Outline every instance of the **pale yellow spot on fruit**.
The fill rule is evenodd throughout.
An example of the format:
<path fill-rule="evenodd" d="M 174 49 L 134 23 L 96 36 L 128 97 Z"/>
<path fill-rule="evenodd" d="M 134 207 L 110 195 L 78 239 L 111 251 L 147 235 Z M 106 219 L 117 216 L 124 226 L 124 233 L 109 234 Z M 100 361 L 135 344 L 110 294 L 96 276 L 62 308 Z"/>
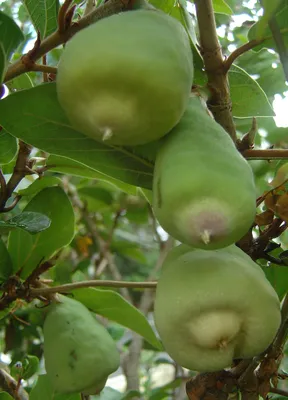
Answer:
<path fill-rule="evenodd" d="M 113 132 L 111 128 L 107 127 L 104 128 L 100 130 L 103 132 L 102 140 L 105 141 L 109 140 L 113 135 Z"/>
<path fill-rule="evenodd" d="M 211 231 L 209 230 L 204 230 L 202 234 L 201 233 L 200 237 L 204 244 L 206 244 L 206 245 L 210 243 L 211 235 Z"/>

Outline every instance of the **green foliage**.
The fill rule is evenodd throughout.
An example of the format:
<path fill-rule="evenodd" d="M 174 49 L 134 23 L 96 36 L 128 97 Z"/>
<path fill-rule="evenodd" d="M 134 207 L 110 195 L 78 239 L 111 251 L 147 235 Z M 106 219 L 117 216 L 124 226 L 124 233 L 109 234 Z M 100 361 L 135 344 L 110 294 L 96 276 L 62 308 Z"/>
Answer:
<path fill-rule="evenodd" d="M 101 394 L 90 396 L 92 400 L 121 400 L 139 398 L 150 400 L 184 400 L 185 383 L 193 373 L 184 370 L 164 352 L 153 322 L 155 289 L 143 289 L 141 282 L 159 280 L 161 263 L 176 241 L 160 228 L 152 206 L 152 187 L 155 161 L 167 138 L 136 146 L 119 146 L 93 141 L 72 127 L 58 101 L 55 75 L 65 48 L 75 33 L 86 24 L 81 20 L 93 2 L 89 1 L 29 0 L 1 0 L 0 6 L 0 149 L 0 367 L 17 380 L 31 400 L 82 400 L 81 394 L 56 394 L 43 369 L 43 326 L 48 304 L 55 296 L 45 287 L 70 285 L 64 292 L 82 303 L 103 322 L 121 355 L 121 368 L 111 376 Z M 252 117 L 258 117 L 254 149 L 288 149 L 288 127 L 276 125 L 272 104 L 276 98 L 288 99 L 285 72 L 285 51 L 279 56 L 282 45 L 287 47 L 287 0 L 245 2 L 238 0 L 213 0 L 217 32 L 225 62 L 235 50 L 238 54 L 227 74 L 231 100 L 221 95 L 221 103 L 216 103 L 222 69 L 213 70 L 213 60 L 217 51 L 203 46 L 210 28 L 208 20 L 203 30 L 195 10 L 206 4 L 206 0 L 150 0 L 150 4 L 181 23 L 188 35 L 193 57 L 194 76 L 193 92 L 205 100 L 212 94 L 208 103 L 215 115 L 225 113 L 231 107 L 239 141 L 251 129 Z M 264 198 L 257 209 L 257 218 L 252 230 L 253 238 L 248 235 L 242 244 L 249 253 L 253 249 L 255 258 L 282 302 L 287 293 L 288 281 L 287 267 L 288 231 L 282 232 L 288 222 L 287 208 L 288 202 L 285 160 L 269 160 L 265 159 L 248 159 L 255 178 L 256 197 L 268 196 L 270 205 Z M 233 162 L 227 162 L 221 173 L 226 184 L 211 178 L 220 164 L 225 165 L 227 146 L 215 140 L 215 135 L 205 133 L 205 124 L 199 123 L 197 129 L 201 141 L 210 137 L 211 155 L 195 153 L 195 147 L 180 143 L 181 151 L 174 150 L 164 169 L 180 169 L 182 174 L 170 175 L 169 186 L 175 195 L 184 175 L 189 194 L 196 179 L 201 182 L 198 192 L 233 198 L 233 207 L 239 211 L 243 170 L 238 175 L 233 173 Z M 173 109 L 176 100 L 169 91 L 178 75 L 170 81 L 164 71 L 177 57 L 169 57 L 164 63 L 161 45 L 143 69 L 140 37 L 130 35 L 128 39 L 137 44 L 122 66 L 105 62 L 106 45 L 101 56 L 92 39 L 87 57 L 93 57 L 95 74 L 105 64 L 104 72 L 115 66 L 113 76 L 97 83 L 97 91 L 109 81 L 111 90 L 118 94 L 119 88 L 144 93 L 146 80 L 161 60 L 162 66 L 158 81 L 167 79 L 164 86 L 148 91 L 143 109 L 155 109 L 169 103 Z M 123 1 L 97 0 L 93 12 L 93 22 L 125 9 Z M 198 306 L 205 296 L 197 295 L 201 283 L 183 278 L 177 300 L 182 299 L 187 284 L 187 299 Z M 247 282 L 246 291 L 238 302 L 237 307 L 254 304 L 261 298 L 255 294 L 264 275 L 254 284 Z M 176 301 L 169 302 L 180 274 L 177 268 L 170 290 L 164 292 L 166 322 L 171 323 Z M 236 277 L 234 258 L 218 287 L 231 276 L 229 290 L 232 297 L 238 293 L 240 282 Z M 171 221 L 181 208 L 176 201 L 167 207 L 167 221 Z M 77 79 L 69 88 L 71 102 L 80 98 Z M 124 281 L 133 284 L 135 288 L 113 287 L 113 281 Z M 280 370 L 287 371 L 288 349 L 286 344 Z M 173 343 L 183 346 L 183 331 L 180 335 L 173 335 Z M 0 400 L 11 400 L 15 397 L 2 390 Z M 144 29 L 143 40 L 154 34 L 149 26 Z M 64 17 L 62 8 L 59 19 L 59 10 L 62 4 L 68 5 L 68 14 Z M 131 61 L 137 57 L 139 69 L 134 73 Z M 135 8 L 148 7 L 142 0 L 134 2 Z M 262 303 L 259 318 L 266 315 L 267 307 Z M 287 391 L 287 382 L 279 380 L 278 387 Z M 279 230 L 274 229 L 280 216 L 284 221 Z M 168 94 L 165 100 L 157 101 L 164 89 Z M 102 281 L 110 281 L 109 290 L 100 286 Z M 22 142 L 29 144 L 26 153 L 21 152 Z M 182 168 L 187 153 L 190 167 Z M 134 75 L 139 84 L 130 85 L 129 81 Z M 258 335 L 258 342 L 268 332 L 268 328 Z M 212 68 L 207 67 L 205 59 L 209 54 Z M 182 309 L 186 321 L 191 313 L 184 310 L 183 302 Z M 205 358 L 203 348 L 196 361 Z M 261 254 L 262 238 L 268 236 Z M 140 118 L 130 115 L 131 119 L 141 124 Z M 205 166 L 210 166 L 206 178 L 203 173 Z M 184 350 L 185 355 L 192 346 L 190 342 Z M 216 332 L 211 323 L 207 332 Z M 272 399 L 285 399 L 273 393 Z M 101 288 L 87 287 L 91 282 Z M 171 329 L 182 328 L 178 322 Z M 80 60 L 78 51 L 74 65 Z M 120 110 L 113 108 L 111 116 Z M 165 42 L 169 47 L 173 38 Z M 283 185 L 277 193 L 276 185 Z M 266 195 L 273 187 L 275 192 Z M 195 123 L 197 114 L 189 125 Z M 214 287 L 208 294 L 215 294 Z M 180 194 L 179 201 L 186 197 Z"/>
<path fill-rule="evenodd" d="M 59 8 L 59 0 L 43 0 L 39 1 L 35 0 L 23 0 L 23 2 L 34 26 L 35 30 L 40 32 L 41 40 L 48 36 L 52 33 L 57 29 L 57 19 Z"/>
<path fill-rule="evenodd" d="M 45 188 L 33 197 L 24 210 L 26 212 L 32 211 L 42 213 L 48 217 L 51 221 L 50 227 L 42 232 L 32 236 L 32 235 L 22 230 L 14 230 L 9 235 L 9 240 L 8 249 L 13 261 L 13 272 L 21 272 L 21 276 L 25 278 L 42 262 L 48 259 L 58 250 L 70 243 L 74 235 L 74 212 L 68 197 L 62 189 L 58 187 L 52 187 L 50 188 Z"/>
<path fill-rule="evenodd" d="M 8 65 L 8 63 L 12 54 L 24 38 L 23 33 L 14 21 L 7 15 L 0 11 L 0 71 L 0 83 L 3 83 L 4 74 Z"/>
<path fill-rule="evenodd" d="M 59 105 L 56 95 L 56 88 L 54 83 L 42 85 L 26 91 L 20 91 L 8 97 L 0 102 L 1 122 L 6 130 L 11 134 L 47 152 L 67 157 L 77 161 L 95 170 L 125 182 L 150 189 L 152 180 L 152 171 L 153 167 L 150 163 L 134 154 L 130 149 L 119 147 L 111 147 L 88 138 L 79 132 L 75 131 L 71 126 Z"/>
<path fill-rule="evenodd" d="M 75 298 L 87 307 L 96 313 L 112 320 L 140 334 L 141 335 L 158 350 L 162 350 L 162 346 L 157 338 L 143 314 L 124 299 L 116 292 L 91 288 L 79 289 L 73 292 Z"/>

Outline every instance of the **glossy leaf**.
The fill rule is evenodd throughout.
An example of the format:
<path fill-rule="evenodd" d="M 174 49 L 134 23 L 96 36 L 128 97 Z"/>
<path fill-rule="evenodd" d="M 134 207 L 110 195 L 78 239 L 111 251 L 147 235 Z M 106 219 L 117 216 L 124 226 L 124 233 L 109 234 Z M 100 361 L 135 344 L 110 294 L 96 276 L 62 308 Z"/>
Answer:
<path fill-rule="evenodd" d="M 39 31 L 42 39 L 43 39 L 52 33 L 57 30 L 57 19 L 59 7 L 59 0 L 22 0 L 26 7 L 36 31 Z"/>
<path fill-rule="evenodd" d="M 36 234 L 43 231 L 49 227 L 52 221 L 45 215 L 41 213 L 37 212 L 24 212 L 6 221 L 0 221 L 0 232 L 5 232 L 14 230 L 18 228 L 23 230 L 31 234 Z"/>
<path fill-rule="evenodd" d="M 277 293 L 280 299 L 282 299 L 287 292 L 288 284 L 288 279 L 287 268 L 288 267 L 275 265 L 273 264 L 271 267 L 265 268 L 264 269 L 265 274 L 267 278 Z"/>
<path fill-rule="evenodd" d="M 103 188 L 94 186 L 83 186 L 85 187 L 80 187 L 78 190 L 79 196 L 87 203 L 87 207 L 89 211 L 94 211 L 96 212 L 103 208 L 107 207 L 112 204 L 113 200 L 113 195 L 107 190 Z"/>
<path fill-rule="evenodd" d="M 14 400 L 12 396 L 11 396 L 6 392 L 0 392 L 0 400 Z"/>
<path fill-rule="evenodd" d="M 112 177 L 128 183 L 150 189 L 152 185 L 153 165 L 148 161 L 137 155 L 132 149 L 108 146 L 95 141 L 72 129 L 57 100 L 56 87 L 54 83 L 40 85 L 34 88 L 17 92 L 0 101 L 1 125 L 11 134 L 36 147 L 49 153 L 64 156 L 75 160 L 95 170 Z"/>
<path fill-rule="evenodd" d="M 31 185 L 24 189 L 16 191 L 18 192 L 16 193 L 22 196 L 29 196 L 37 194 L 38 192 L 47 187 L 57 186 L 61 184 L 62 183 L 60 179 L 54 176 L 45 176 L 35 180 Z"/>
<path fill-rule="evenodd" d="M 233 13 L 232 9 L 229 6 L 224 0 L 213 0 L 213 8 L 216 13 L 221 13 L 229 15 L 232 15 Z"/>
<path fill-rule="evenodd" d="M 78 162 L 74 160 L 64 157 L 55 155 L 50 155 L 47 161 L 47 165 L 52 166 L 48 170 L 70 175 L 92 179 L 108 182 L 115 187 L 129 194 L 136 195 L 137 193 L 137 187 L 121 181 L 90 168 L 85 165 Z"/>
<path fill-rule="evenodd" d="M 8 133 L 3 129 L 1 130 L 0 131 L 0 165 L 7 164 L 11 161 L 12 161 L 15 156 L 17 152 L 18 147 L 16 138 L 11 135 Z"/>
<path fill-rule="evenodd" d="M 234 64 L 229 73 L 229 79 L 232 103 L 232 112 L 234 117 L 238 117 L 247 118 L 253 116 L 258 117 L 262 116 L 269 117 L 274 117 L 274 112 L 270 104 L 266 95 L 257 82 L 248 74 L 244 70 Z"/>
<path fill-rule="evenodd" d="M 6 246 L 0 237 L 0 282 L 4 282 L 11 275 L 13 270 L 13 266 L 11 258 Z"/>
<path fill-rule="evenodd" d="M 18 26 L 14 21 L 14 20 L 7 15 L 0 11 L 0 77 L 1 79 L 0 84 L 2 83 L 4 74 L 9 60 L 13 52 L 24 39 L 23 33 Z"/>
<path fill-rule="evenodd" d="M 37 373 L 39 366 L 39 360 L 36 356 L 28 355 L 27 355 L 24 360 L 23 363 L 23 373 L 22 378 L 26 380 L 30 378 L 36 373 Z"/>
<path fill-rule="evenodd" d="M 7 60 L 4 48 L 2 43 L 0 41 L 0 85 L 4 80 L 5 73 L 7 62 Z"/>
<path fill-rule="evenodd" d="M 162 346 L 144 315 L 136 308 L 128 302 L 120 295 L 117 292 L 109 290 L 104 290 L 91 288 L 74 290 L 73 293 L 75 299 L 81 302 L 92 311 L 116 322 L 134 331 L 143 337 L 157 349 L 161 349 Z"/>
<path fill-rule="evenodd" d="M 18 90 L 28 89 L 34 86 L 33 83 L 33 82 L 28 73 L 24 73 L 17 77 L 12 79 L 6 83 L 6 85 L 11 92 Z"/>
<path fill-rule="evenodd" d="M 13 262 L 14 272 L 22 270 L 21 276 L 25 278 L 36 268 L 39 263 L 50 258 L 56 251 L 69 244 L 73 238 L 74 234 L 74 212 L 69 199 L 64 191 L 58 187 L 50 187 L 42 190 L 29 202 L 23 211 L 33 211 L 45 214 L 50 218 L 51 224 L 49 228 L 44 231 L 33 236 L 22 230 L 16 230 L 11 232 L 9 236 L 9 241 L 8 248 Z"/>

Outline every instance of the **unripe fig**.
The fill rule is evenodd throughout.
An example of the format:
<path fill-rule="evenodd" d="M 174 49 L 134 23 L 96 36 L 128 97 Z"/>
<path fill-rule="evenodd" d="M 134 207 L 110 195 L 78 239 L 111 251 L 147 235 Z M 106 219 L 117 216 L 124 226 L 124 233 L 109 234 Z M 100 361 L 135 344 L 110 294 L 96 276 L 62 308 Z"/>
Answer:
<path fill-rule="evenodd" d="M 89 137 L 115 145 L 138 145 L 153 141 L 168 133 L 179 121 L 187 105 L 193 79 L 193 67 L 192 54 L 187 34 L 180 22 L 161 11 L 155 10 L 134 10 L 107 17 L 78 32 L 67 44 L 60 60 L 56 82 L 59 101 L 73 127 Z"/>
<path fill-rule="evenodd" d="M 199 248 L 208 249 L 222 248 L 236 242 L 246 233 L 253 222 L 256 211 L 256 197 L 253 173 L 248 163 L 237 150 L 232 140 L 220 125 L 208 114 L 197 97 L 191 97 L 187 110 L 179 123 L 168 135 L 163 138 L 163 143 L 156 157 L 153 185 L 153 207 L 155 215 L 164 229 L 171 235 L 183 243 Z"/>
<path fill-rule="evenodd" d="M 261 268 L 255 263 L 241 250 L 234 245 L 221 249 L 209 251 L 198 249 L 193 249 L 185 245 L 181 245 L 171 250 L 163 265 L 161 275 L 157 286 L 154 313 L 156 326 L 165 348 L 169 355 L 181 366 L 193 370 L 203 372 L 216 371 L 231 366 L 233 359 L 248 358 L 258 355 L 270 345 L 279 327 L 281 319 L 280 304 L 277 294 L 266 278 Z"/>
<path fill-rule="evenodd" d="M 106 330 L 95 318 L 83 304 L 73 299 L 60 295 L 60 302 L 56 302 L 51 305 L 44 323 L 44 350 L 45 366 L 47 374 L 56 392 L 61 393 L 77 393 L 81 392 L 87 395 L 99 393 L 105 385 L 108 376 L 113 372 L 118 369 L 120 362 L 120 357 L 115 344 L 112 338 Z"/>

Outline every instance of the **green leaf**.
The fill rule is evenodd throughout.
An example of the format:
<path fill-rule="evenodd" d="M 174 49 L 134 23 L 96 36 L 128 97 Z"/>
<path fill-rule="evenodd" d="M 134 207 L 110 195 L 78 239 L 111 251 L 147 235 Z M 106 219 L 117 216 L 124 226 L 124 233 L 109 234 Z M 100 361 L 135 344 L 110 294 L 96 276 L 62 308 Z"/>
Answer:
<path fill-rule="evenodd" d="M 31 89 L 20 91 L 9 96 L 0 102 L 1 124 L 9 133 L 38 148 L 52 154 L 55 154 L 73 159 L 103 174 L 133 185 L 150 189 L 152 187 L 153 171 L 153 164 L 137 155 L 132 149 L 105 145 L 87 137 L 81 133 L 73 130 L 58 102 L 55 83 L 49 83 L 40 85 Z"/>
<path fill-rule="evenodd" d="M 92 288 L 86 288 L 84 289 L 79 289 L 72 291 L 75 299 L 83 303 L 88 308 L 94 312 L 114 321 L 134 331 L 140 335 L 156 348 L 161 350 L 162 346 L 144 315 L 136 308 L 128 302 L 120 295 L 117 292 L 109 290 L 104 290 Z"/>
<path fill-rule="evenodd" d="M 268 25 L 269 20 L 274 14 L 278 7 L 282 1 L 283 0 L 272 0 L 274 1 L 268 0 L 262 0 L 261 4 L 264 10 L 264 14 L 263 15 L 257 23 L 256 26 L 256 33 L 255 31 L 256 38 L 262 38 L 264 32 Z"/>
<path fill-rule="evenodd" d="M 28 89 L 34 86 L 32 81 L 28 73 L 24 73 L 17 77 L 10 80 L 9 82 L 5 83 L 8 88 L 11 92 L 18 90 Z"/>
<path fill-rule="evenodd" d="M 22 0 L 30 16 L 32 22 L 36 31 L 40 31 L 41 39 L 43 39 L 48 36 L 57 30 L 57 21 L 59 6 L 59 0 Z"/>
<path fill-rule="evenodd" d="M 2 83 L 4 74 L 7 67 L 7 64 L 13 52 L 24 39 L 23 33 L 18 26 L 14 21 L 14 20 L 7 15 L 0 11 L 0 69 L 0 77 L 1 79 L 0 84 Z"/>
<path fill-rule="evenodd" d="M 281 300 L 287 292 L 288 284 L 288 279 L 287 268 L 288 267 L 275 265 L 274 264 L 270 267 L 263 268 L 263 269 L 267 278 L 277 293 L 280 299 Z"/>
<path fill-rule="evenodd" d="M 38 192 L 47 187 L 58 186 L 63 182 L 58 178 L 54 176 L 45 176 L 35 180 L 31 185 L 24 189 L 20 190 L 17 191 L 18 194 L 22 196 L 29 196 L 37 194 Z"/>
<path fill-rule="evenodd" d="M 84 199 L 85 203 L 87 202 L 87 207 L 89 211 L 94 211 L 96 212 L 102 209 L 111 205 L 113 201 L 113 195 L 107 190 L 103 188 L 92 186 L 85 186 L 78 189 L 78 193 L 80 197 L 80 198 Z"/>
<path fill-rule="evenodd" d="M 22 212 L 21 214 L 17 215 L 10 219 L 6 221 L 0 221 L 0 232 L 5 232 L 15 230 L 17 227 L 31 234 L 36 234 L 43 231 L 50 227 L 51 221 L 47 216 L 42 214 L 38 212 Z"/>
<path fill-rule="evenodd" d="M 81 394 L 55 394 L 55 392 L 51 384 L 47 375 L 43 375 L 39 375 L 37 381 L 35 385 L 32 389 L 30 393 L 29 399 L 32 400 L 81 400 Z"/>
<path fill-rule="evenodd" d="M 27 355 L 24 360 L 23 363 L 23 373 L 22 378 L 26 380 L 32 377 L 38 371 L 39 367 L 39 360 L 36 356 L 28 355 Z"/>
<path fill-rule="evenodd" d="M 16 154 L 18 149 L 17 140 L 17 139 L 8 133 L 3 129 L 1 130 L 0 131 L 0 165 L 7 164 L 11 161 L 12 161 Z"/>
<path fill-rule="evenodd" d="M 272 117 L 275 115 L 266 95 L 256 81 L 240 67 L 233 65 L 229 72 L 229 80 L 232 103 L 232 107 L 233 116 L 238 118 L 257 117 Z"/>
<path fill-rule="evenodd" d="M 4 392 L 0 392 L 0 400 L 14 400 L 13 397 L 11 397 L 8 393 Z"/>
<path fill-rule="evenodd" d="M 6 70 L 7 60 L 4 48 L 2 43 L 0 41 L 0 83 L 1 85 L 4 80 L 5 72 Z"/>
<path fill-rule="evenodd" d="M 215 13 L 220 13 L 229 15 L 233 15 L 233 11 L 232 10 L 227 3 L 223 0 L 213 0 L 213 6 Z"/>
<path fill-rule="evenodd" d="M 10 275 L 11 275 L 13 270 L 13 266 L 11 258 L 6 246 L 0 237 L 0 282 L 6 281 Z"/>
<path fill-rule="evenodd" d="M 49 228 L 44 231 L 33 236 L 22 230 L 17 230 L 10 232 L 8 248 L 13 262 L 14 272 L 18 271 L 22 268 L 21 277 L 26 278 L 37 266 L 41 262 L 50 258 L 56 251 L 69 244 L 73 238 L 74 234 L 74 212 L 69 199 L 64 191 L 58 187 L 45 188 L 41 191 L 29 202 L 23 211 L 32 211 L 42 213 L 50 218 L 51 224 Z"/>
<path fill-rule="evenodd" d="M 150 395 L 149 400 L 157 400 L 166 399 L 171 393 L 171 389 L 174 389 L 179 387 L 183 381 L 182 378 L 178 378 L 173 381 L 163 386 L 159 387 L 156 388 L 152 390 L 152 394 Z"/>
<path fill-rule="evenodd" d="M 81 177 L 93 179 L 108 182 L 115 188 L 113 189 L 117 188 L 128 194 L 135 195 L 137 194 L 137 187 L 121 181 L 90 168 L 74 160 L 69 159 L 64 157 L 55 155 L 50 155 L 47 161 L 47 166 L 54 166 L 48 169 L 50 170 L 68 175 L 73 175 Z"/>
<path fill-rule="evenodd" d="M 274 49 L 277 53 L 277 47 L 270 30 L 269 26 L 264 24 L 265 26 L 265 30 L 263 25 L 261 27 L 262 22 L 260 20 L 251 27 L 248 33 L 248 37 L 249 41 L 253 40 L 258 39 L 257 35 L 261 32 L 261 38 L 265 38 L 263 42 L 257 46 L 253 48 L 253 51 L 258 51 L 264 48 Z M 288 5 L 275 14 L 275 19 L 280 31 L 283 41 L 287 48 L 288 45 L 288 33 L 287 29 L 288 9 Z"/>

